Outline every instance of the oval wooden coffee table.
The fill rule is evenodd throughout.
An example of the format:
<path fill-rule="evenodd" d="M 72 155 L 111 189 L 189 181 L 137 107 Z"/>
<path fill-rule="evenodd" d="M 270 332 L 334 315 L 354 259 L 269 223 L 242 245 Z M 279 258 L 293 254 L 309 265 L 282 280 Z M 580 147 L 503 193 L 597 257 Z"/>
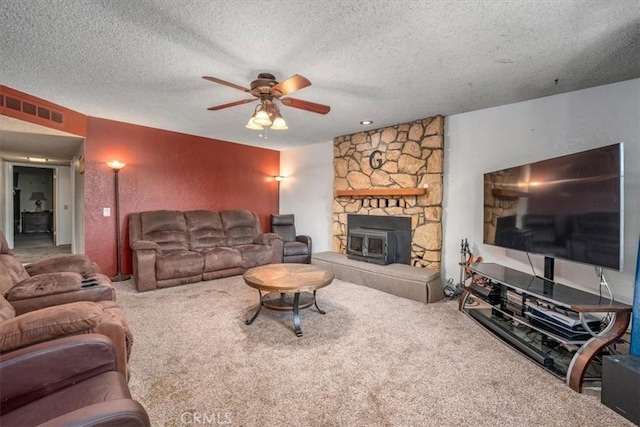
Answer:
<path fill-rule="evenodd" d="M 299 313 L 299 309 L 314 305 L 320 314 L 326 313 L 317 306 L 316 294 L 317 290 L 329 285 L 334 280 L 334 272 L 323 270 L 309 264 L 281 263 L 283 264 L 273 264 L 256 267 L 246 271 L 243 275 L 244 280 L 247 285 L 258 290 L 259 294 L 259 304 L 257 310 L 251 318 L 245 321 L 247 325 L 252 324 L 259 314 L 262 306 L 277 310 L 293 310 L 293 320 L 295 332 L 298 337 L 302 336 Z"/>

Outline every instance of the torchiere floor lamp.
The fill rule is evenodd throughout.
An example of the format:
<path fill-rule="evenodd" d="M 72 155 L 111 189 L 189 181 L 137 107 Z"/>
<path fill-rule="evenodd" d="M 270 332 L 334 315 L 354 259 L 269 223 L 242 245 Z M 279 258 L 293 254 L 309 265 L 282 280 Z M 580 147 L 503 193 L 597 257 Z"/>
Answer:
<path fill-rule="evenodd" d="M 117 261 L 117 272 L 116 276 L 110 278 L 112 282 L 118 282 L 127 280 L 132 276 L 128 275 L 123 275 L 121 271 L 121 247 L 120 224 L 119 195 L 119 182 L 118 184 L 119 171 L 127 164 L 116 161 L 107 162 L 107 164 L 115 172 L 115 205 L 116 227 L 116 239 Z"/>

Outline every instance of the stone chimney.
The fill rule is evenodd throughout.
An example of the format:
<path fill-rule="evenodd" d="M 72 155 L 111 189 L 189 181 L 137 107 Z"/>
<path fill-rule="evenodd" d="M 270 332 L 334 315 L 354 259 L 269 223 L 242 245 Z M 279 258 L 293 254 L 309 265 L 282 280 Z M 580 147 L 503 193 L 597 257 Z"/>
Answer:
<path fill-rule="evenodd" d="M 412 238 L 411 265 L 440 270 L 442 241 L 443 150 L 444 116 L 437 116 L 398 125 L 334 138 L 334 190 L 333 213 L 333 251 L 346 254 L 347 214 L 406 216 L 411 218 Z M 347 194 L 343 190 L 381 190 L 378 195 Z M 415 194 L 402 194 L 408 191 L 415 190 Z"/>

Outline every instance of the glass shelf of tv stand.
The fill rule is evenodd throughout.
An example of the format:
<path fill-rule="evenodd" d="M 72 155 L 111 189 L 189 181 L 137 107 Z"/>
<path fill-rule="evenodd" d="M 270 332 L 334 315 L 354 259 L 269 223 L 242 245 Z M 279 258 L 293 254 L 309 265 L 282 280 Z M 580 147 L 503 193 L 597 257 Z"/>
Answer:
<path fill-rule="evenodd" d="M 588 339 L 570 339 L 557 334 L 546 328 L 535 325 L 525 317 L 513 314 L 508 311 L 501 308 L 499 304 L 493 305 L 481 299 L 483 297 L 473 294 L 473 300 L 476 301 L 487 310 L 490 308 L 493 310 L 491 314 L 498 313 L 502 317 L 512 322 L 517 325 L 523 325 L 538 332 L 538 333 L 543 334 L 557 342 L 567 346 L 579 346 L 585 343 Z M 465 307 L 469 310 L 477 307 L 472 305 Z"/>
<path fill-rule="evenodd" d="M 487 328 L 495 335 L 506 343 L 512 346 L 542 366 L 548 371 L 562 380 L 566 380 L 570 364 L 578 348 L 587 341 L 581 340 L 569 340 L 543 328 L 533 325 L 526 319 L 501 309 L 499 304 L 495 305 L 483 300 L 479 295 L 471 294 L 462 309 L 475 320 Z M 601 363 L 595 360 L 589 365 L 584 377 L 585 382 L 597 382 L 601 380 Z"/>
<path fill-rule="evenodd" d="M 629 308 L 629 306 L 617 303 L 605 297 L 590 293 L 537 276 L 532 275 L 494 263 L 479 263 L 468 265 L 468 269 L 479 275 L 512 289 L 517 290 L 527 295 L 567 308 L 574 306 L 600 306 L 602 312 L 617 311 L 620 307 Z"/>
<path fill-rule="evenodd" d="M 582 320 L 586 320 L 587 315 L 595 313 L 607 314 L 609 321 L 598 331 L 592 333 L 598 335 L 582 343 L 573 354 L 565 378 L 567 385 L 577 392 L 581 392 L 583 382 L 593 380 L 592 373 L 599 363 L 601 355 L 607 353 L 607 348 L 624 334 L 630 324 L 632 307 L 628 305 L 551 281 L 537 276 L 533 276 L 498 264 L 488 263 L 478 263 L 474 264 L 466 264 L 466 268 L 474 275 L 500 286 L 501 291 L 511 290 L 522 294 L 524 298 L 535 298 L 576 312 Z M 492 308 L 488 316 L 466 309 L 466 300 L 470 294 L 469 289 L 465 289 L 460 299 L 459 308 L 474 317 L 476 321 L 515 348 L 543 365 L 545 354 L 532 350 L 532 346 L 504 328 L 500 319 L 494 313 L 501 313 Z M 528 326 L 527 330 L 532 330 L 548 339 L 552 339 L 547 331 L 541 332 Z M 501 298 L 505 295 L 500 292 Z M 499 302 L 492 300 L 493 304 Z"/>

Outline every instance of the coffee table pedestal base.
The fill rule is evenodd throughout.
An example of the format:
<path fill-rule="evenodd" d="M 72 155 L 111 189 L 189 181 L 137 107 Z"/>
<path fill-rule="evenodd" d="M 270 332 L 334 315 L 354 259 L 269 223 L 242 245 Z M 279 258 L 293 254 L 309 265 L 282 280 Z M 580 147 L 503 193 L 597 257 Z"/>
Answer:
<path fill-rule="evenodd" d="M 298 292 L 293 294 L 285 293 L 266 293 L 264 296 L 259 289 L 259 304 L 257 309 L 251 318 L 245 321 L 246 325 L 251 325 L 258 316 L 261 311 L 262 306 L 275 310 L 293 311 L 293 320 L 296 336 L 301 337 L 302 335 L 300 319 L 299 314 L 299 310 L 315 305 L 317 311 L 321 314 L 327 314 L 317 306 L 316 291 L 312 293 L 308 292 Z"/>

